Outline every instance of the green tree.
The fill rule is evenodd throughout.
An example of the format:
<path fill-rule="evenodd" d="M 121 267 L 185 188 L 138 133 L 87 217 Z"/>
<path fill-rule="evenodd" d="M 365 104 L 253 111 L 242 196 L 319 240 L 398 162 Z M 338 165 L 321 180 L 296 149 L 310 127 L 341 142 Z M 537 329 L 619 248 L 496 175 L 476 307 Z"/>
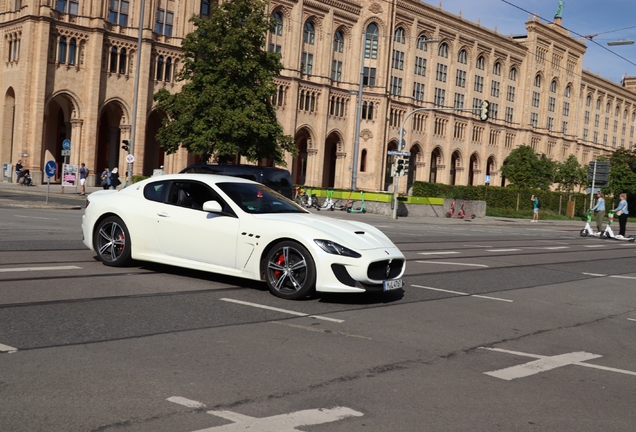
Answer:
<path fill-rule="evenodd" d="M 511 185 L 517 188 L 526 187 L 548 190 L 554 181 L 555 162 L 548 158 L 543 153 L 540 157 L 536 155 L 531 147 L 526 145 L 522 145 L 511 151 L 505 160 L 501 168 L 502 175 L 509 181 Z"/>
<path fill-rule="evenodd" d="M 587 167 L 582 166 L 574 155 L 569 155 L 567 159 L 562 163 L 557 163 L 557 172 L 555 180 L 559 185 L 559 189 L 568 193 L 571 194 L 577 186 L 580 186 L 587 183 Z"/>
<path fill-rule="evenodd" d="M 273 79 L 282 69 L 280 55 L 264 50 L 267 32 L 272 27 L 272 20 L 266 12 L 264 0 L 232 0 L 212 7 L 209 19 L 203 20 L 195 16 L 191 20 L 196 29 L 183 40 L 182 69 L 175 78 L 186 83 L 179 93 L 171 94 L 163 88 L 154 95 L 158 108 L 168 115 L 157 135 L 157 139 L 168 153 L 175 153 L 182 146 L 206 162 L 214 157 L 221 161 L 241 155 L 253 162 L 266 158 L 279 165 L 284 165 L 285 151 L 295 155 L 297 151 L 290 136 L 284 135 L 282 127 L 277 120 L 272 98 L 277 93 Z"/>
<path fill-rule="evenodd" d="M 636 164 L 636 154 L 632 151 L 627 150 L 623 148 L 619 148 L 610 155 L 609 160 L 610 164 L 609 187 L 605 189 L 608 193 L 616 198 L 621 193 L 627 193 L 631 195 L 636 193 Z"/>

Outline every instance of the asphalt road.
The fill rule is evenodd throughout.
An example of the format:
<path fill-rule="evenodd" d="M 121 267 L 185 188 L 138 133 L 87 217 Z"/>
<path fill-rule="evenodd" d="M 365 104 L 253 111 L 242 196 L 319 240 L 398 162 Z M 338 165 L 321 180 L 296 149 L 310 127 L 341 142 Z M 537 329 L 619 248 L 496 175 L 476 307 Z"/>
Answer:
<path fill-rule="evenodd" d="M 579 237 L 580 224 L 511 222 L 495 219 L 479 220 L 389 219 L 384 216 L 328 212 L 327 216 L 366 220 L 386 232 L 408 257 L 405 289 L 381 295 L 320 295 L 304 301 L 285 301 L 270 295 L 264 284 L 170 267 L 139 263 L 127 268 L 106 268 L 81 243 L 81 210 L 4 207 L 0 201 L 0 431 L 127 431 L 151 432 L 297 431 L 634 431 L 636 423 L 636 243 Z"/>

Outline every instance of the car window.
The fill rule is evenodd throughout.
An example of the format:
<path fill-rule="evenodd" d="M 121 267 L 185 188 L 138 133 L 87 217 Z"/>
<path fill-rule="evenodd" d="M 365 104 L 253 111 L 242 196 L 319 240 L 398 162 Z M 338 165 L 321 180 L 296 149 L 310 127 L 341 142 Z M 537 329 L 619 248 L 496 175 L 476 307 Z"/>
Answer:
<path fill-rule="evenodd" d="M 307 211 L 282 195 L 261 184 L 245 183 L 220 182 L 216 185 L 245 212 L 254 214 L 277 213 L 307 213 Z"/>
<path fill-rule="evenodd" d="M 289 174 L 287 171 L 279 170 L 273 170 L 266 173 L 267 182 L 270 187 L 275 188 L 283 188 L 290 187 L 291 185 Z"/>
<path fill-rule="evenodd" d="M 233 211 L 221 197 L 207 185 L 196 181 L 173 181 L 166 202 L 169 204 L 176 205 L 181 207 L 190 208 L 197 210 L 202 210 L 204 203 L 208 201 L 216 201 L 220 203 L 225 213 L 233 214 Z"/>
<path fill-rule="evenodd" d="M 152 201 L 163 202 L 165 198 L 165 194 L 168 189 L 167 184 L 170 182 L 164 181 L 156 181 L 158 182 L 153 182 L 146 185 L 143 192 L 145 198 Z"/>

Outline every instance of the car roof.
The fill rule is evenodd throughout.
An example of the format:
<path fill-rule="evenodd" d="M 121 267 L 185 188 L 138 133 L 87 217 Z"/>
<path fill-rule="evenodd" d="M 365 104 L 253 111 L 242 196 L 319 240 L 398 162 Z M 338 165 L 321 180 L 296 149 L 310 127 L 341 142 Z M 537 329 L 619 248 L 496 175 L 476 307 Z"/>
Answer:
<path fill-rule="evenodd" d="M 223 175 L 194 173 L 182 173 L 178 174 L 170 174 L 152 177 L 141 182 L 144 185 L 153 181 L 161 181 L 170 180 L 175 181 L 194 180 L 209 184 L 218 183 L 245 183 L 260 184 L 260 183 L 247 179 Z"/>

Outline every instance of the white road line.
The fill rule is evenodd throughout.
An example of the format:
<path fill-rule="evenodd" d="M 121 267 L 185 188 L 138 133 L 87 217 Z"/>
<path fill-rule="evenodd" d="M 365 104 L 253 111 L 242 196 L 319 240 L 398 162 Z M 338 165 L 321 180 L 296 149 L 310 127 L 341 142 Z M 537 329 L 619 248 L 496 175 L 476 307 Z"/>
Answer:
<path fill-rule="evenodd" d="M 606 277 L 624 279 L 636 279 L 636 277 L 628 276 L 612 275 L 602 274 L 586 273 L 582 273 L 582 274 L 591 276 L 602 277 Z"/>
<path fill-rule="evenodd" d="M 0 273 L 13 272 L 19 272 L 40 271 L 63 270 L 83 269 L 82 267 L 74 266 L 57 266 L 55 267 L 32 267 L 10 268 L 4 268 L 0 269 Z"/>
<path fill-rule="evenodd" d="M 636 321 L 636 319 L 628 318 L 627 319 L 627 320 L 634 321 Z"/>
<path fill-rule="evenodd" d="M 606 274 L 602 274 L 588 273 L 583 272 L 582 274 L 586 275 L 599 277 L 603 277 L 607 276 Z"/>
<path fill-rule="evenodd" d="M 636 277 L 623 276 L 613 275 L 612 276 L 608 276 L 612 278 L 629 279 L 636 279 Z"/>
<path fill-rule="evenodd" d="M 417 253 L 420 255 L 439 255 L 454 254 L 458 254 L 461 252 L 451 251 L 446 251 L 444 252 L 427 252 Z"/>
<path fill-rule="evenodd" d="M 304 317 L 308 317 L 318 319 L 340 323 L 345 322 L 342 320 L 316 315 L 311 315 L 304 313 L 282 309 L 264 305 L 232 299 L 226 298 L 221 298 L 220 300 L 253 307 L 275 311 L 292 315 Z"/>
<path fill-rule="evenodd" d="M 165 399 L 170 402 L 171 402 L 191 408 L 205 408 L 205 405 L 203 403 L 185 398 L 177 396 L 172 397 Z"/>
<path fill-rule="evenodd" d="M 482 245 L 463 245 L 464 247 L 468 247 L 485 248 L 490 248 L 494 246 Z"/>
<path fill-rule="evenodd" d="M 537 249 L 554 250 L 565 249 L 569 249 L 569 246 L 559 246 L 555 247 L 545 247 L 539 248 Z"/>
<path fill-rule="evenodd" d="M 0 352 L 13 353 L 14 353 L 18 351 L 18 349 L 13 347 L 1 344 L 0 345 Z"/>
<path fill-rule="evenodd" d="M 603 357 L 600 355 L 584 352 L 575 352 L 552 356 L 544 356 L 501 349 L 496 348 L 480 347 L 482 349 L 539 359 L 528 363 L 520 365 L 489 372 L 483 372 L 487 375 L 506 380 L 510 380 L 530 376 L 542 372 L 569 365 L 574 365 L 636 376 L 636 372 L 607 367 L 588 363 L 583 363 L 584 361 Z"/>
<path fill-rule="evenodd" d="M 450 262 L 430 261 L 415 261 L 418 263 L 436 264 L 449 265 L 465 266 L 484 267 L 489 267 L 488 265 L 478 264 L 458 263 Z"/>
<path fill-rule="evenodd" d="M 522 249 L 492 249 L 490 250 L 485 250 L 488 252 L 508 252 L 515 251 L 519 251 Z"/>
<path fill-rule="evenodd" d="M 605 245 L 584 245 L 584 247 L 591 248 L 601 248 L 607 246 Z"/>
<path fill-rule="evenodd" d="M 19 218 L 37 219 L 46 220 L 58 220 L 57 218 L 53 218 L 37 217 L 30 216 L 14 215 L 14 217 Z"/>
<path fill-rule="evenodd" d="M 431 290 L 438 291 L 467 296 L 477 297 L 487 299 L 508 302 L 514 302 L 511 300 L 504 299 L 492 297 L 479 295 L 475 295 L 467 293 L 460 292 L 442 289 L 436 288 L 417 285 L 410 285 L 413 287 Z"/>

